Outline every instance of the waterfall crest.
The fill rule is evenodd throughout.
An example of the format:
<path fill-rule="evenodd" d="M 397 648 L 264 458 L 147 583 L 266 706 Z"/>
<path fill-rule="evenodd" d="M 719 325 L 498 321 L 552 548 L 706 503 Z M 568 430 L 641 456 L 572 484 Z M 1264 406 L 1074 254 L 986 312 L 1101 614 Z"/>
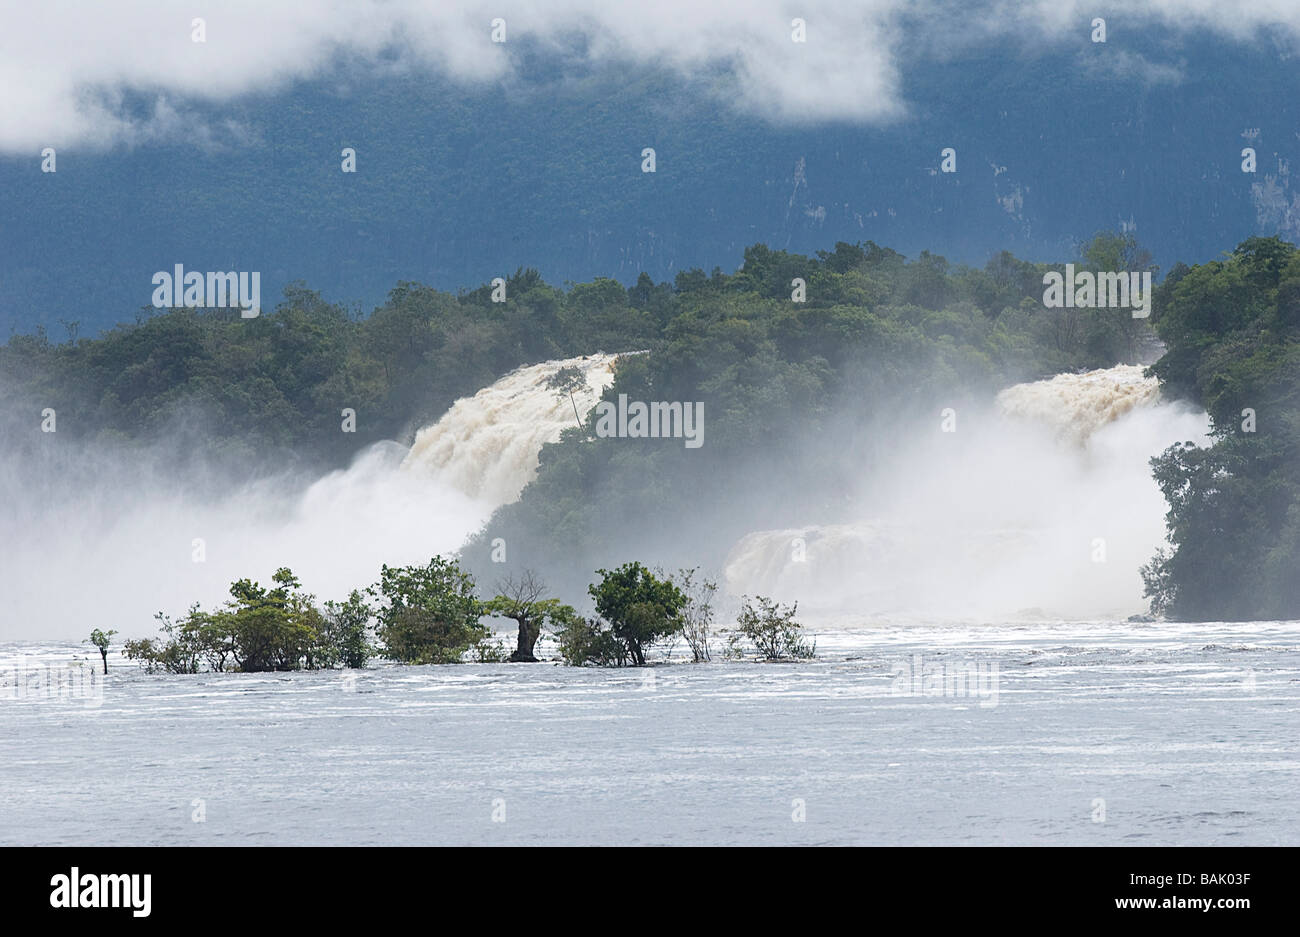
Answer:
<path fill-rule="evenodd" d="M 600 354 L 560 360 L 520 368 L 469 398 L 458 400 L 438 422 L 419 431 L 401 468 L 446 483 L 466 495 L 496 507 L 514 501 L 535 474 L 542 445 L 557 441 L 565 428 L 572 427 L 594 407 L 604 389 L 613 382 L 616 354 Z M 548 386 L 548 380 L 564 368 L 575 368 L 583 373 L 584 384 L 571 397 Z"/>

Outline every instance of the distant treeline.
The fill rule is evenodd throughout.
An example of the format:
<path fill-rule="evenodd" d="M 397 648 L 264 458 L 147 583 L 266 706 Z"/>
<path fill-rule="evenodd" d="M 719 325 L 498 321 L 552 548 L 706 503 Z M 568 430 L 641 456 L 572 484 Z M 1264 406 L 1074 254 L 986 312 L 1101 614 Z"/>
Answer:
<path fill-rule="evenodd" d="M 84 438 L 142 439 L 200 424 L 194 443 L 211 451 L 250 457 L 294 457 L 331 465 L 344 464 L 360 444 L 402 436 L 443 414 L 454 400 L 473 393 L 520 365 L 602 351 L 648 349 L 669 352 L 673 382 L 699 396 L 702 383 L 735 366 L 737 380 L 785 378 L 791 386 L 774 389 L 772 420 L 832 387 L 845 363 L 872 350 L 934 359 L 940 368 L 992 384 L 1084 365 L 1107 365 L 1126 353 L 1133 328 L 1119 317 L 1073 311 L 1072 317 L 1037 315 L 1044 267 L 1001 253 L 983 269 L 955 268 L 929 253 L 912 262 L 869 241 L 864 245 L 841 244 L 813 259 L 753 245 L 737 274 L 684 270 L 673 283 L 654 283 L 644 274 L 630 289 L 609 278 L 571 285 L 565 290 L 546 284 L 535 270 L 520 270 L 506 279 L 505 302 L 493 302 L 491 285 L 453 296 L 415 283 L 399 283 L 384 304 L 365 317 L 326 301 L 303 285 L 290 288 L 275 312 L 244 320 L 237 310 L 180 308 L 146 313 L 97 337 L 55 341 L 43 331 L 11 337 L 0 349 L 0 373 L 7 402 L 56 409 L 59 432 Z M 1101 237 L 1084 252 L 1103 270 L 1136 249 L 1129 238 Z M 356 411 L 356 434 L 340 432 L 344 407 Z M 791 303 L 793 278 L 807 282 L 807 302 Z"/>

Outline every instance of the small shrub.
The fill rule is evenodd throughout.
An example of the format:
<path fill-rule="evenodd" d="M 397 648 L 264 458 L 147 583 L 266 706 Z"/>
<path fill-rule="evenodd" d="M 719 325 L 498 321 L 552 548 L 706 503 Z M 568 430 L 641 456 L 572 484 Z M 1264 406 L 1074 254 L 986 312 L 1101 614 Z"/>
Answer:
<path fill-rule="evenodd" d="M 687 597 L 679 615 L 683 623 L 682 634 L 691 650 L 694 663 L 711 660 L 711 632 L 713 613 L 712 601 L 717 589 L 717 583 L 700 575 L 698 568 L 687 569 L 683 567 L 671 581 Z"/>
<path fill-rule="evenodd" d="M 575 615 L 566 619 L 562 625 L 555 629 L 559 652 L 566 663 L 572 666 L 583 666 L 589 664 L 600 666 L 625 666 L 629 660 L 627 648 L 615 636 L 610 628 L 599 621 Z"/>
<path fill-rule="evenodd" d="M 747 638 L 761 658 L 770 661 L 812 658 L 815 654 L 815 643 L 809 644 L 803 635 L 803 626 L 794 620 L 798 604 L 784 607 L 765 597 L 759 596 L 754 599 L 754 604 L 746 597 L 738 618 L 738 631 Z"/>
<path fill-rule="evenodd" d="M 353 590 L 346 601 L 340 602 L 329 601 L 325 603 L 317 643 L 313 648 L 313 659 L 317 667 L 330 668 L 339 665 L 348 668 L 363 668 L 375 650 L 369 640 L 369 626 L 373 613 L 359 590 Z"/>
<path fill-rule="evenodd" d="M 509 651 L 501 640 L 481 640 L 474 645 L 472 649 L 475 661 L 479 663 L 494 663 L 505 662 L 509 656 Z"/>
<path fill-rule="evenodd" d="M 143 670 L 147 673 L 152 674 L 164 669 L 161 660 L 163 648 L 159 642 L 149 638 L 126 640 L 123 645 L 123 654 L 127 659 L 138 661 Z"/>

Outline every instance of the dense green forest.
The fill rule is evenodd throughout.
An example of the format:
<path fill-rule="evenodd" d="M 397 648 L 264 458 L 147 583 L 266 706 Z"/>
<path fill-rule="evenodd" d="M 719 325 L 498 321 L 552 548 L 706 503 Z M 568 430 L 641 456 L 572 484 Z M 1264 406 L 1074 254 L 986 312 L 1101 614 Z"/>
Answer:
<path fill-rule="evenodd" d="M 1143 571 L 1154 609 L 1176 618 L 1195 620 L 1300 618 L 1300 338 L 1300 250 L 1276 238 L 1250 238 L 1224 259 L 1192 267 L 1175 266 L 1156 293 L 1153 319 L 1167 350 L 1153 368 L 1166 395 L 1190 399 L 1211 416 L 1214 440 L 1211 446 L 1174 445 L 1153 462 L 1156 477 L 1169 505 L 1167 523 L 1171 545 Z"/>
<path fill-rule="evenodd" d="M 862 247 L 842 243 L 813 259 L 753 245 L 738 273 L 683 271 L 673 283 L 654 283 L 645 275 L 630 289 L 609 278 L 554 288 L 529 269 L 508 278 L 506 302 L 493 303 L 489 286 L 455 295 L 403 282 L 368 317 L 325 301 L 302 284 L 290 288 L 275 312 L 249 320 L 225 309 L 151 310 L 95 338 L 52 339 L 44 330 L 12 336 L 0 349 L 0 375 L 11 413 L 28 404 L 57 409 L 60 432 L 81 438 L 143 440 L 201 425 L 192 440 L 201 455 L 228 454 L 342 465 L 365 443 L 404 436 L 441 415 L 456 398 L 473 393 L 521 364 L 594 352 L 651 349 L 656 372 L 687 399 L 723 388 L 725 369 L 735 368 L 737 405 L 746 385 L 770 371 L 788 382 L 749 414 L 736 413 L 735 434 L 768 433 L 792 411 L 825 410 L 826 394 L 848 378 L 850 362 L 879 353 L 931 360 L 938 375 L 989 386 L 1072 367 L 1109 364 L 1126 354 L 1130 325 L 1113 316 L 1036 316 L 1044 267 L 1002 253 L 983 269 L 951 268 L 943 258 L 925 254 L 914 262 L 869 242 Z M 1130 240 L 1104 236 L 1086 250 L 1103 269 L 1113 256 L 1136 250 Z M 356 435 L 338 432 L 343 407 L 358 411 Z M 792 278 L 807 280 L 807 303 L 790 302 Z M 899 358 L 896 377 L 909 370 Z"/>
<path fill-rule="evenodd" d="M 53 343 L 44 331 L 12 337 L 0 351 L 0 370 L 9 400 L 57 410 L 59 433 L 100 440 L 149 440 L 183 433 L 196 458 L 266 465 L 294 460 L 321 466 L 344 465 L 360 446 L 382 439 L 401 438 L 441 415 L 456 398 L 474 393 L 517 366 L 563 355 L 649 342 L 659 327 L 652 302 L 635 308 L 621 285 L 605 280 L 574 286 L 568 293 L 544 284 L 534 271 L 521 271 L 508 281 L 508 303 L 491 303 L 489 287 L 456 296 L 411 283 L 398 284 L 384 305 L 365 318 L 325 301 L 305 287 L 292 287 L 273 314 L 242 320 L 236 310 L 171 309 L 110 330 L 97 338 Z M 356 433 L 339 432 L 341 409 L 356 410 Z"/>

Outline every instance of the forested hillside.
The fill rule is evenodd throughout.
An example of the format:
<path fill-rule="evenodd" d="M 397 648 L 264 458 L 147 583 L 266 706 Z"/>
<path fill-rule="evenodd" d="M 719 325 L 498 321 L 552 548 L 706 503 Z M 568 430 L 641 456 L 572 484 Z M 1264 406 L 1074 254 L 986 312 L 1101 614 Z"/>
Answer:
<path fill-rule="evenodd" d="M 0 345 L 0 369 L 10 425 L 36 425 L 42 409 L 55 409 L 61 435 L 128 446 L 183 436 L 192 459 L 230 465 L 247 474 L 295 463 L 314 470 L 344 466 L 366 444 L 384 439 L 407 440 L 451 405 L 522 364 L 596 352 L 651 351 L 623 359 L 607 398 L 701 401 L 706 415 L 706 444 L 696 451 L 662 440 L 596 439 L 589 424 L 543 450 L 538 479 L 464 548 L 467 566 L 483 573 L 492 541 L 503 538 L 519 561 L 541 567 L 563 582 L 584 568 L 585 556 L 615 553 L 630 524 L 651 554 L 689 532 L 719 551 L 747 529 L 834 514 L 845 506 L 826 492 L 849 492 L 918 420 L 933 420 L 945 401 L 1064 371 L 1133 360 L 1145 326 L 1122 310 L 1043 310 L 1041 277 L 1047 268 L 1002 253 L 982 269 L 955 267 L 929 253 L 912 260 L 868 241 L 807 257 L 753 245 L 736 273 L 684 271 L 670 284 L 643 277 L 630 289 L 609 278 L 557 288 L 529 269 L 508 278 L 505 302 L 492 302 L 490 285 L 456 296 L 414 283 L 398 284 L 384 304 L 365 317 L 327 302 L 303 284 L 290 288 L 276 311 L 248 320 L 229 310 L 174 309 L 90 338 L 55 342 L 41 329 Z M 1153 368 L 1167 397 L 1182 397 L 1209 411 L 1217 440 L 1211 448 L 1173 447 L 1152 464 L 1168 503 L 1171 546 L 1144 571 L 1156 611 L 1188 619 L 1300 616 L 1295 562 L 1300 555 L 1300 252 L 1277 238 L 1252 238 L 1219 262 L 1173 269 L 1156 292 L 1153 321 L 1168 351 Z M 1090 242 L 1079 262 L 1091 270 L 1136 269 L 1148 262 L 1132 237 L 1107 235 Z M 756 492 L 764 515 L 740 519 L 713 512 L 738 488 Z M 356 433 L 339 431 L 344 408 L 356 410 Z M 806 302 L 791 301 L 794 279 L 806 280 Z M 11 445 L 21 448 L 32 440 L 15 433 Z"/>
<path fill-rule="evenodd" d="M 1245 620 L 1300 617 L 1300 341 L 1300 250 L 1277 238 L 1251 238 L 1224 259 L 1190 268 L 1175 266 L 1156 295 L 1154 319 L 1168 352 L 1153 368 L 1166 393 L 1192 400 L 1210 413 L 1215 440 L 1211 447 L 1174 446 L 1153 462 L 1156 477 L 1170 505 L 1168 524 L 1173 549 L 1157 558 L 1144 572 L 1154 607 L 1176 618 Z"/>

